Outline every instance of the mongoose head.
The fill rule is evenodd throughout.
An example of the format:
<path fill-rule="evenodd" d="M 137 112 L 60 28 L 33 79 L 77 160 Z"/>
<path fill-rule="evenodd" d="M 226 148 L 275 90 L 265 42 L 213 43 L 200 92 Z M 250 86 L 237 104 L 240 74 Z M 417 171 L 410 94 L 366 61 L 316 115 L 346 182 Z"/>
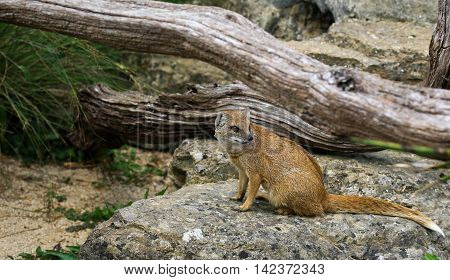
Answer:
<path fill-rule="evenodd" d="M 254 136 L 250 124 L 250 111 L 247 109 L 243 110 L 232 110 L 220 112 L 217 117 L 215 123 L 215 136 L 218 140 L 221 145 L 229 152 L 234 153 L 238 153 L 243 152 L 250 149 L 254 147 Z"/>

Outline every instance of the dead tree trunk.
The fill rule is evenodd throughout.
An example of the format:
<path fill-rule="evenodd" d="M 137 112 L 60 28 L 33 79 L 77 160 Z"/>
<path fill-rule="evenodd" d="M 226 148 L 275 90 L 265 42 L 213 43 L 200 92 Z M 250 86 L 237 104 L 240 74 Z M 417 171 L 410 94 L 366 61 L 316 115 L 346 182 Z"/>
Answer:
<path fill-rule="evenodd" d="M 445 148 L 450 142 L 450 92 L 444 90 L 407 86 L 382 79 L 377 76 L 350 69 L 333 68 L 299 53 L 273 37 L 245 18 L 235 13 L 218 8 L 187 5 L 177 5 L 160 2 L 137 0 L 80 0 L 76 1 L 54 0 L 1 0 L 0 5 L 0 20 L 63 33 L 135 51 L 167 54 L 195 58 L 212 64 L 232 74 L 250 87 L 289 111 L 301 117 L 304 122 L 327 135 L 340 136 L 359 136 L 393 141 L 411 145 L 418 144 Z M 239 105 L 240 100 L 234 102 Z"/>
<path fill-rule="evenodd" d="M 430 61 L 430 70 L 425 85 L 430 87 L 437 88 L 450 89 L 450 0 L 439 0 L 439 6 L 438 21 L 433 33 L 429 49 Z"/>
<path fill-rule="evenodd" d="M 221 86 L 217 85 L 206 86 L 198 85 L 189 87 L 188 91 L 183 94 L 165 94 L 157 96 L 151 96 L 136 92 L 118 92 L 101 85 L 81 90 L 78 95 L 83 112 L 79 114 L 77 121 L 78 127 L 70 136 L 70 141 L 83 150 L 95 150 L 100 146 L 119 146 L 126 143 L 148 148 L 159 149 L 170 149 L 176 147 L 183 139 L 196 137 L 203 138 L 212 138 L 214 134 L 214 120 L 218 111 L 227 109 L 236 108 L 236 103 L 252 109 L 252 120 L 257 123 L 269 128 L 279 134 L 294 140 L 308 147 L 324 150 L 350 152 L 375 150 L 371 147 L 349 143 L 343 138 L 336 137 L 308 124 L 299 116 L 290 112 L 273 101 L 240 83 Z"/>

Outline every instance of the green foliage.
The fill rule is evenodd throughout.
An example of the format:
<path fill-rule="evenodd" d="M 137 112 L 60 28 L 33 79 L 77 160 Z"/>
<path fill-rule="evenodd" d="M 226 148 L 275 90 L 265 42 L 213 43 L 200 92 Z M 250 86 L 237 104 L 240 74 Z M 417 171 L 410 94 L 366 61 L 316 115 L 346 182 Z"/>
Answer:
<path fill-rule="evenodd" d="M 66 246 L 66 249 L 61 248 L 60 243 L 51 250 L 42 250 L 40 246 L 36 248 L 35 252 L 34 254 L 26 253 L 19 253 L 19 257 L 26 260 L 77 260 L 80 250 L 80 246 Z"/>
<path fill-rule="evenodd" d="M 49 191 L 47 194 L 48 199 L 55 199 L 59 202 L 63 202 L 67 200 L 67 199 L 66 195 L 60 195 L 58 194 L 54 191 Z"/>
<path fill-rule="evenodd" d="M 102 207 L 97 207 L 92 211 L 85 211 L 81 213 L 72 208 L 68 209 L 61 207 L 55 209 L 59 212 L 62 212 L 67 219 L 74 221 L 81 221 L 94 226 L 98 223 L 110 219 L 114 215 L 116 211 L 120 209 L 131 205 L 132 201 L 127 202 L 129 203 L 123 204 L 119 203 L 115 204 L 107 203 Z M 144 199 L 148 199 L 149 190 L 147 189 L 144 195 Z M 164 192 L 168 189 L 166 188 Z"/>
<path fill-rule="evenodd" d="M 169 187 L 167 187 L 163 189 L 156 194 L 156 196 L 161 196 L 165 194 L 168 188 Z"/>
<path fill-rule="evenodd" d="M 137 155 L 136 149 L 129 147 L 125 146 L 121 149 L 115 149 L 108 151 L 113 160 L 105 165 L 104 170 L 114 179 L 124 183 L 132 183 L 139 184 L 144 183 L 146 179 L 148 174 L 153 174 L 159 176 L 164 176 L 165 174 L 163 171 L 157 168 L 140 164 L 137 162 L 141 159 Z"/>
<path fill-rule="evenodd" d="M 426 253 L 424 256 L 424 260 L 439 260 L 441 259 L 437 256 L 431 253 Z"/>
<path fill-rule="evenodd" d="M 80 221 L 89 223 L 96 224 L 100 222 L 105 221 L 111 218 L 117 210 L 125 207 L 131 205 L 131 201 L 126 204 L 113 204 L 107 203 L 102 207 L 97 207 L 92 211 L 85 211 L 81 213 L 72 208 L 68 209 L 59 208 L 59 211 L 63 211 L 66 218 L 73 221 Z"/>
<path fill-rule="evenodd" d="M 64 140 L 64 136 L 72 129 L 74 113 L 78 111 L 78 101 L 75 92 L 82 87 L 98 83 L 103 83 L 115 89 L 128 89 L 133 85 L 132 76 L 126 67 L 116 62 L 121 58 L 120 52 L 79 39 L 53 33 L 22 27 L 0 23 L 0 152 L 19 155 L 24 161 L 40 160 L 78 160 L 83 159 L 83 154 L 68 145 Z"/>

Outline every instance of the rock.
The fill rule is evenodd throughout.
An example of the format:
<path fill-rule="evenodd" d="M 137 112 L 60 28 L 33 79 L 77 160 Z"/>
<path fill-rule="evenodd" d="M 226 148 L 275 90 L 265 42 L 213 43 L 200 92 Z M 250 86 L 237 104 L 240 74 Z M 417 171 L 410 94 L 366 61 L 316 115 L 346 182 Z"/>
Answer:
<path fill-rule="evenodd" d="M 186 84 L 200 84 L 204 83 L 209 84 L 230 82 L 236 80 L 232 76 L 223 71 L 218 68 L 204 62 L 197 60 L 164 55 L 137 53 L 126 53 L 125 58 L 126 64 L 138 69 L 133 77 L 137 82 L 139 86 L 139 90 L 145 93 L 152 94 L 157 94 L 161 92 L 171 93 L 180 92 L 186 92 Z"/>
<path fill-rule="evenodd" d="M 305 38 L 311 38 L 319 35 L 325 32 L 333 21 L 333 18 L 330 12 L 322 13 L 316 5 L 308 1 L 290 0 L 248 0 L 244 1 L 240 0 L 230 0 L 226 1 L 212 0 L 193 0 L 192 3 L 198 5 L 218 6 L 238 13 L 248 18 L 276 37 L 286 40 L 301 40 Z"/>
<path fill-rule="evenodd" d="M 226 180 L 232 178 L 238 178 L 238 173 L 235 169 L 229 162 L 228 158 L 225 152 L 217 148 L 217 143 L 213 141 L 193 139 L 187 139 L 182 142 L 178 148 L 174 151 L 173 158 L 170 167 L 170 173 L 172 176 L 177 187 L 181 187 L 186 184 L 194 184 L 214 182 Z"/>
<path fill-rule="evenodd" d="M 435 233 L 427 230 L 413 222 L 405 219 L 372 215 L 330 214 L 321 217 L 309 218 L 294 216 L 282 216 L 275 214 L 273 208 L 264 201 L 258 201 L 250 212 L 242 213 L 236 210 L 240 203 L 229 200 L 236 190 L 237 180 L 233 179 L 216 183 L 189 185 L 171 194 L 135 202 L 129 207 L 119 210 L 109 221 L 99 224 L 82 247 L 80 256 L 85 259 L 271 259 L 423 259 L 424 253 L 434 253 L 444 260 L 449 258 L 449 241 Z M 447 234 L 450 228 L 449 205 L 450 200 L 449 185 L 439 181 L 439 171 L 426 169 L 437 162 L 409 154 L 384 151 L 369 154 L 346 156 L 335 156 L 321 155 L 317 157 L 326 174 L 327 187 L 330 192 L 381 197 L 419 209 L 434 219 Z M 198 153 L 209 156 L 221 154 L 214 140 L 194 140 L 190 143 L 185 143 L 185 148 L 194 146 L 193 155 L 186 156 L 187 167 L 196 169 L 194 158 L 199 159 Z M 231 168 L 228 162 L 220 161 L 224 169 Z M 218 174 L 208 173 L 213 179 Z M 195 172 L 185 168 L 186 173 Z"/>
<path fill-rule="evenodd" d="M 327 64 L 353 68 L 355 67 L 365 71 L 378 74 L 382 77 L 387 79 L 409 83 L 417 83 L 424 80 L 429 68 L 428 50 L 433 29 L 431 24 L 418 25 L 406 22 L 382 21 L 370 21 L 351 19 L 345 19 L 332 25 L 327 34 L 309 40 L 288 42 L 290 46 L 307 55 L 315 58 Z"/>
<path fill-rule="evenodd" d="M 435 23 L 437 19 L 438 7 L 438 0 L 356 0 L 309 0 L 309 2 L 315 3 L 323 13 L 330 12 L 336 21 L 344 18 L 351 17 L 361 19 L 388 19 L 400 21 L 408 21 L 420 23 L 427 22 Z"/>
<path fill-rule="evenodd" d="M 194 4 L 219 6 L 239 13 L 247 17 L 275 36 L 284 40 L 289 40 L 292 47 L 327 64 L 348 67 L 356 67 L 366 71 L 378 74 L 387 79 L 415 84 L 424 80 L 429 70 L 428 50 L 433 28 L 432 23 L 437 15 L 437 1 L 396 0 L 358 1 L 318 0 L 268 0 L 262 1 L 252 0 L 244 1 L 192 0 Z M 153 54 L 128 53 L 125 58 L 126 64 L 138 69 L 132 78 L 138 82 L 139 90 L 150 93 L 167 92 L 184 92 L 188 83 L 225 83 L 235 80 L 232 76 L 213 66 L 197 60 Z M 335 13 L 337 22 L 333 24 L 332 15 L 328 11 Z M 380 7 L 393 12 L 377 12 Z M 317 9 L 317 2 L 324 13 Z M 346 11 L 355 11 L 354 16 Z M 372 2 L 380 4 L 375 6 Z M 411 19 L 414 23 L 406 21 Z M 347 18 L 354 17 L 359 19 Z"/>

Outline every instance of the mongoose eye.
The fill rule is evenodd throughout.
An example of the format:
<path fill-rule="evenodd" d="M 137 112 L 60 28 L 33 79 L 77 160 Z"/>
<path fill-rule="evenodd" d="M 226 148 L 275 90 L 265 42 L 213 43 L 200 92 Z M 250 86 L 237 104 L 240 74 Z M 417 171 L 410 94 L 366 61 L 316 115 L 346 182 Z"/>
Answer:
<path fill-rule="evenodd" d="M 234 132 L 236 133 L 240 131 L 240 128 L 236 126 L 230 126 L 230 129 Z"/>

